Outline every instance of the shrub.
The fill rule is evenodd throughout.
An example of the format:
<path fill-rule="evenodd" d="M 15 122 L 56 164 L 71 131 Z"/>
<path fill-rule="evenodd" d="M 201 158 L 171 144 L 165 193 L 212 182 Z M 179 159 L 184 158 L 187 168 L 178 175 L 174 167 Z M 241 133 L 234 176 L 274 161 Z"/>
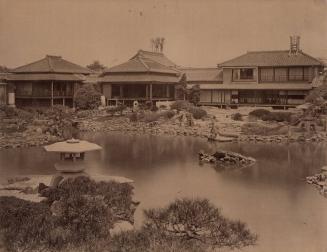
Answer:
<path fill-rule="evenodd" d="M 231 118 L 236 121 L 242 121 L 243 120 L 242 115 L 243 114 L 237 113 L 233 114 L 232 114 Z"/>
<path fill-rule="evenodd" d="M 174 251 L 183 252 L 203 252 L 207 251 L 203 243 L 195 240 L 182 241 L 181 239 L 175 237 L 169 236 L 159 230 L 148 227 L 142 227 L 140 230 L 134 231 L 123 232 L 112 237 L 109 246 L 109 252 L 119 252 L 123 251 L 134 252 L 146 251 L 157 252 L 157 251 L 164 252 L 170 252 Z"/>
<path fill-rule="evenodd" d="M 161 113 L 153 112 L 148 112 L 150 113 L 145 113 L 144 116 L 143 120 L 146 122 L 151 122 L 158 121 L 159 119 L 162 115 Z"/>
<path fill-rule="evenodd" d="M 155 112 L 159 110 L 159 108 L 155 105 L 154 104 L 151 108 L 151 111 Z"/>
<path fill-rule="evenodd" d="M 51 242 L 54 246 L 61 247 L 66 243 L 78 244 L 96 239 L 109 237 L 109 229 L 113 227 L 113 222 L 114 218 L 109 209 L 102 196 L 85 196 L 72 194 L 67 198 L 63 198 L 59 201 L 61 214 L 56 220 L 56 228 L 51 231 Z"/>
<path fill-rule="evenodd" d="M 111 107 L 107 108 L 106 112 L 112 115 L 112 116 L 117 112 L 119 112 L 121 116 L 123 115 L 123 111 L 127 108 L 127 106 L 122 104 L 119 104 L 119 105 L 115 107 Z"/>
<path fill-rule="evenodd" d="M 223 247 L 236 248 L 240 248 L 251 245 L 254 245 L 257 239 L 256 235 L 251 233 L 243 222 L 229 220 L 222 216 L 220 210 L 213 205 L 206 199 L 178 199 L 166 207 L 161 209 L 151 209 L 145 211 L 146 222 L 146 226 L 158 231 L 163 232 L 166 236 L 180 239 L 182 241 L 200 241 L 208 246 L 220 248 Z"/>
<path fill-rule="evenodd" d="M 253 116 L 261 119 L 262 118 L 270 114 L 271 112 L 265 109 L 258 109 L 251 111 L 249 114 L 249 116 Z"/>
<path fill-rule="evenodd" d="M 165 111 L 163 114 L 166 118 L 171 119 L 173 116 L 174 118 L 175 112 L 171 110 L 167 110 L 169 111 Z"/>
<path fill-rule="evenodd" d="M 75 105 L 77 109 L 85 110 L 88 109 L 94 109 L 98 108 L 101 104 L 101 93 L 95 90 L 95 88 L 91 85 L 84 85 L 77 90 L 75 94 Z"/>
<path fill-rule="evenodd" d="M 129 117 L 130 122 L 136 122 L 138 119 L 137 113 L 135 112 L 133 112 Z"/>
<path fill-rule="evenodd" d="M 178 100 L 171 104 L 170 108 L 173 109 L 175 109 L 179 111 L 182 110 L 186 110 L 193 105 L 191 104 L 187 101 L 182 100 Z"/>
<path fill-rule="evenodd" d="M 194 119 L 202 119 L 203 117 L 207 116 L 207 112 L 201 108 L 195 107 L 191 106 L 193 107 L 189 107 L 188 110 L 192 115 Z"/>
<path fill-rule="evenodd" d="M 29 202 L 13 197 L 0 197 L 0 230 L 3 234 L 3 240 L 5 248 L 9 251 L 21 251 L 26 250 L 30 251 L 46 244 L 50 241 L 50 231 L 54 227 L 54 223 L 51 217 L 51 213 L 49 207 L 45 204 Z"/>
<path fill-rule="evenodd" d="M 267 110 L 263 109 L 256 109 L 258 110 L 254 110 L 248 114 L 251 116 L 253 116 L 260 119 L 264 121 L 273 121 L 282 122 L 284 121 L 291 122 L 292 118 L 292 113 L 290 112 L 271 112 Z"/>

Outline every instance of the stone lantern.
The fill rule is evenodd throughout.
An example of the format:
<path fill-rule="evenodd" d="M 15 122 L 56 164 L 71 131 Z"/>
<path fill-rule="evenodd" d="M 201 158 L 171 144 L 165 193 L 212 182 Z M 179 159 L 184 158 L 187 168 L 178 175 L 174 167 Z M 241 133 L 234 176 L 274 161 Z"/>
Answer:
<path fill-rule="evenodd" d="M 54 165 L 57 172 L 52 179 L 50 186 L 56 186 L 64 179 L 71 177 L 88 176 L 85 172 L 86 167 L 84 161 L 86 152 L 94 151 L 103 149 L 102 147 L 96 144 L 87 141 L 75 139 L 68 139 L 70 140 L 55 143 L 50 145 L 44 146 L 44 149 L 48 152 L 56 152 L 60 154 L 60 161 Z"/>

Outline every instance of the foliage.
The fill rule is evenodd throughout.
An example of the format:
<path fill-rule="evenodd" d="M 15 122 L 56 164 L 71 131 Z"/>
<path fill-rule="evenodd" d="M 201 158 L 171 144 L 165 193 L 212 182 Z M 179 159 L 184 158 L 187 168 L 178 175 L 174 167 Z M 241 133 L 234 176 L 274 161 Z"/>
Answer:
<path fill-rule="evenodd" d="M 274 127 L 269 126 L 261 124 L 255 123 L 246 123 L 242 125 L 241 130 L 242 128 L 242 133 L 246 135 L 260 135 L 264 136 L 275 135 L 284 135 L 288 134 L 288 127 L 286 126 L 281 125 Z"/>
<path fill-rule="evenodd" d="M 255 117 L 264 121 L 274 121 L 281 122 L 285 121 L 287 122 L 291 122 L 292 118 L 292 113 L 288 112 L 271 112 L 267 110 L 263 109 L 258 109 L 251 111 L 249 114 L 249 116 L 251 116 Z"/>
<path fill-rule="evenodd" d="M 50 233 L 51 242 L 53 245 L 61 247 L 68 243 L 79 244 L 83 242 L 101 238 L 105 238 L 109 237 L 109 229 L 113 227 L 114 220 L 110 210 L 105 202 L 103 197 L 99 196 L 84 196 L 76 194 L 72 194 L 67 198 L 63 198 L 56 203 L 60 205 L 60 215 L 55 220 L 55 228 Z"/>
<path fill-rule="evenodd" d="M 46 204 L 28 202 L 14 197 L 0 197 L 0 230 L 3 234 L 3 240 L 5 248 L 9 251 L 27 250 L 30 251 L 50 241 L 49 231 L 54 227 L 54 222 L 51 217 L 51 213 L 49 208 Z"/>
<path fill-rule="evenodd" d="M 176 98 L 179 100 L 186 100 L 187 94 L 187 83 L 186 76 L 184 73 L 181 79 L 180 83 L 175 86 Z"/>
<path fill-rule="evenodd" d="M 243 222 L 229 220 L 222 216 L 220 210 L 213 205 L 206 199 L 178 199 L 166 207 L 161 209 L 151 209 L 145 211 L 146 225 L 151 228 L 163 232 L 168 236 L 178 238 L 183 241 L 195 240 L 214 247 L 221 247 L 240 248 L 251 245 L 254 245 L 257 239 L 256 235 L 251 233 Z"/>
<path fill-rule="evenodd" d="M 191 108 L 192 104 L 191 104 L 187 101 L 182 100 L 179 100 L 175 101 L 175 102 L 171 104 L 170 108 L 173 109 L 180 111 L 181 110 L 188 110 L 190 106 Z"/>
<path fill-rule="evenodd" d="M 203 109 L 198 107 L 191 106 L 190 108 L 189 106 L 188 113 L 189 111 L 192 115 L 194 119 L 201 119 L 206 116 L 207 116 L 207 112 Z"/>
<path fill-rule="evenodd" d="M 115 107 L 111 107 L 107 108 L 106 112 L 112 115 L 112 116 L 117 112 L 119 112 L 121 116 L 123 115 L 123 111 L 126 110 L 127 106 L 122 104 L 119 104 L 119 105 Z"/>
<path fill-rule="evenodd" d="M 172 110 L 168 110 L 162 113 L 166 118 L 170 119 L 175 116 L 175 112 Z"/>
<path fill-rule="evenodd" d="M 162 114 L 161 113 L 153 112 L 147 112 L 149 113 L 144 113 L 143 121 L 144 120 L 146 122 L 153 122 L 158 121 L 161 116 L 162 118 Z"/>
<path fill-rule="evenodd" d="M 242 121 L 243 120 L 242 115 L 242 113 L 241 115 L 238 111 L 237 113 L 231 115 L 231 118 L 236 121 Z"/>
<path fill-rule="evenodd" d="M 187 100 L 191 103 L 195 105 L 197 105 L 199 103 L 200 99 L 200 86 L 198 85 L 193 85 L 191 89 L 188 89 L 187 96 Z"/>
<path fill-rule="evenodd" d="M 77 90 L 75 94 L 75 100 L 74 100 L 76 108 L 81 110 L 94 109 L 98 108 L 101 104 L 101 93 L 95 90 L 95 88 L 91 85 L 84 85 Z"/>
<path fill-rule="evenodd" d="M 320 86 L 310 91 L 310 92 L 307 96 L 305 100 L 307 102 L 309 102 L 315 104 L 319 104 L 327 100 L 327 84 L 324 84 Z"/>
<path fill-rule="evenodd" d="M 104 71 L 107 68 L 97 60 L 96 60 L 94 61 L 93 62 L 93 63 L 86 66 L 89 69 L 93 71 L 100 72 Z"/>
<path fill-rule="evenodd" d="M 136 122 L 138 119 L 137 113 L 135 112 L 133 112 L 129 117 L 130 122 Z"/>
<path fill-rule="evenodd" d="M 110 242 L 109 247 L 109 252 L 119 252 L 123 251 L 134 252 L 146 251 L 157 252 L 157 251 L 164 252 L 170 252 L 174 251 L 179 252 L 203 252 L 207 251 L 205 246 L 201 243 L 195 240 L 183 241 L 178 238 L 167 235 L 159 230 L 148 227 L 142 227 L 140 230 L 134 231 L 123 232 L 119 234 L 113 236 Z"/>
<path fill-rule="evenodd" d="M 85 195 L 96 196 L 100 195 L 104 197 L 103 201 L 114 209 L 113 213 L 116 218 L 129 220 L 131 214 L 130 209 L 131 204 L 132 206 L 132 192 L 133 188 L 131 185 L 124 183 L 118 183 L 113 181 L 107 182 L 96 182 L 85 176 L 79 176 L 81 177 L 67 179 L 62 182 L 57 188 L 49 188 L 41 192 L 41 196 L 47 197 L 49 204 L 55 201 L 57 201 L 63 198 L 66 199 L 73 195 L 80 196 Z M 120 213 L 127 213 L 127 216 L 121 216 Z"/>
<path fill-rule="evenodd" d="M 176 109 L 177 111 L 184 110 L 190 112 L 195 119 L 200 119 L 206 116 L 207 114 L 207 112 L 201 108 L 195 106 L 187 101 L 178 100 L 171 105 L 171 109 Z"/>

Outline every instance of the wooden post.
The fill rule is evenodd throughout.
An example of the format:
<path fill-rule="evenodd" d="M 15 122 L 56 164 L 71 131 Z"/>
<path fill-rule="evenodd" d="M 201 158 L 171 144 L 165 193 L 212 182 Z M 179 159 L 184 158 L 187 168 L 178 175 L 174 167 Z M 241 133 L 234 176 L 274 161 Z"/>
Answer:
<path fill-rule="evenodd" d="M 52 80 L 51 82 L 51 107 L 53 107 L 54 103 L 54 84 Z"/>
<path fill-rule="evenodd" d="M 65 98 L 63 98 L 63 102 L 62 105 L 65 106 Z"/>
<path fill-rule="evenodd" d="M 152 85 L 151 83 L 149 87 L 150 89 L 149 94 L 150 92 L 150 97 L 149 98 L 151 102 L 153 97 L 152 90 Z"/>
<path fill-rule="evenodd" d="M 122 85 L 118 86 L 120 87 L 120 98 L 123 98 L 123 86 Z"/>
<path fill-rule="evenodd" d="M 147 101 L 149 98 L 149 84 L 146 84 L 146 97 L 145 97 Z"/>
<path fill-rule="evenodd" d="M 169 95 L 169 86 L 170 85 L 166 84 L 166 98 L 167 98 L 171 97 Z"/>

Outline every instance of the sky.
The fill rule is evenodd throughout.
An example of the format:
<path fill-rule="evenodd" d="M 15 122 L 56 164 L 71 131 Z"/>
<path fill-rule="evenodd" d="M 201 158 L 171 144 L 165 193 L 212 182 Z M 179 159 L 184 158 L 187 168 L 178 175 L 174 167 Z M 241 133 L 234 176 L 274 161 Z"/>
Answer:
<path fill-rule="evenodd" d="M 289 35 L 301 35 L 301 49 L 312 56 L 327 58 L 327 0 L 170 0 L 162 1 L 148 0 L 55 0 L 0 0 L 0 64 L 12 68 L 38 60 L 48 54 L 53 55 L 59 55 L 68 60 L 84 66 L 96 60 L 109 67 L 122 63 L 135 55 L 139 49 L 151 50 L 150 38 L 165 37 L 164 54 L 179 66 L 198 67 L 214 67 L 219 63 L 240 55 L 248 51 L 289 49 Z"/>

